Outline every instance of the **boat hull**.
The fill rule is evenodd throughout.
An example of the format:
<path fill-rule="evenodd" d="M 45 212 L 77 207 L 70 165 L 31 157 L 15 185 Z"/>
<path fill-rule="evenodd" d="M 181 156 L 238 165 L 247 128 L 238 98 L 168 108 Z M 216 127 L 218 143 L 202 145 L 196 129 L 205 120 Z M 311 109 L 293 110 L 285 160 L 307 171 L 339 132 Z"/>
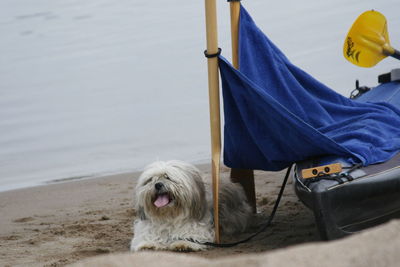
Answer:
<path fill-rule="evenodd" d="M 295 182 L 295 191 L 300 200 L 314 212 L 316 223 L 322 239 L 330 240 L 339 238 L 365 229 L 382 223 L 394 218 L 400 218 L 400 153 L 389 161 L 360 168 L 350 174 L 352 179 L 343 178 L 341 183 L 334 180 L 326 180 L 322 179 L 311 183 L 307 183 L 307 179 L 302 178 L 302 170 L 333 163 L 341 163 L 344 167 L 344 171 L 351 168 L 346 162 L 339 158 L 327 157 L 318 158 L 296 163 L 296 165 L 293 177 Z M 381 85 L 363 95 L 357 100 L 363 102 L 380 100 L 394 105 L 400 108 L 400 83 L 394 82 Z"/>

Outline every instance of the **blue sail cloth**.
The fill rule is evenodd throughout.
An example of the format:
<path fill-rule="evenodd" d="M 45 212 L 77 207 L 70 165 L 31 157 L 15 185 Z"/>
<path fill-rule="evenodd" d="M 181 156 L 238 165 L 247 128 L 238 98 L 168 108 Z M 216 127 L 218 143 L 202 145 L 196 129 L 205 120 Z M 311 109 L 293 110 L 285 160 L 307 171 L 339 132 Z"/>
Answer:
<path fill-rule="evenodd" d="M 340 157 L 351 164 L 362 162 L 363 166 L 386 161 L 395 155 L 400 149 L 400 110 L 388 103 L 364 103 L 351 100 L 335 92 L 289 62 L 285 56 L 256 26 L 243 6 L 240 13 L 239 34 L 239 60 L 240 70 L 235 70 L 227 60 L 220 56 L 219 63 L 222 83 L 225 120 L 224 133 L 224 163 L 231 168 L 257 169 L 274 171 L 283 169 L 292 163 L 311 158 L 330 155 Z"/>

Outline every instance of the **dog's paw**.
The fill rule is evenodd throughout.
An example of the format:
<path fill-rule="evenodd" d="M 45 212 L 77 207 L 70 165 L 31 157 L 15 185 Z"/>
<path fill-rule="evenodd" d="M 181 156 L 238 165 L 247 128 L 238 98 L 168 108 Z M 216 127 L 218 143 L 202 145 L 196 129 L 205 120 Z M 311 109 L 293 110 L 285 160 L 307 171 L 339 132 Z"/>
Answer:
<path fill-rule="evenodd" d="M 170 244 L 168 248 L 168 250 L 183 252 L 190 252 L 206 250 L 207 248 L 207 246 L 203 245 L 188 241 L 180 240 L 181 241 L 176 241 Z"/>
<path fill-rule="evenodd" d="M 132 244 L 130 248 L 130 251 L 133 252 L 141 251 L 152 250 L 160 250 L 164 249 L 155 243 L 151 242 L 142 242 L 138 244 Z"/>

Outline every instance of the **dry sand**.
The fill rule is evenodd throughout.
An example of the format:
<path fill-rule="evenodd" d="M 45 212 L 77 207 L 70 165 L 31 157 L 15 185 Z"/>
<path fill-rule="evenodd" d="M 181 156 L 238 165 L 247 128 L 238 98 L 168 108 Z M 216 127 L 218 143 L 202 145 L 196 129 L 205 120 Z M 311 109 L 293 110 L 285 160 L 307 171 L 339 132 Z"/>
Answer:
<path fill-rule="evenodd" d="M 235 267 L 251 266 L 284 267 L 290 266 L 303 267 L 393 267 L 400 266 L 400 221 L 397 220 L 350 237 L 331 242 L 319 243 L 315 243 L 275 250 L 274 251 L 255 254 L 246 254 L 229 256 L 211 260 L 198 257 L 194 255 L 188 255 L 165 252 L 150 252 L 116 254 L 96 257 L 87 259 L 72 265 L 72 267 L 126 267 L 124 266 L 140 267 L 144 266 L 151 267 L 159 267 L 161 262 L 163 267 L 187 266 L 196 267 L 222 267 L 226 266 Z"/>
<path fill-rule="evenodd" d="M 127 252 L 132 235 L 132 222 L 135 216 L 132 199 L 133 191 L 139 173 L 132 173 L 110 176 L 96 179 L 72 181 L 31 188 L 0 193 L 0 266 L 61 266 L 73 263 L 92 256 L 111 253 Z M 209 251 L 185 254 L 208 258 L 214 258 L 226 256 L 262 252 L 301 243 L 319 240 L 312 213 L 300 203 L 294 193 L 291 181 L 285 191 L 284 195 L 273 224 L 267 231 L 248 243 L 232 248 L 211 249 Z M 266 215 L 270 213 L 284 176 L 284 172 L 256 172 L 256 183 L 258 211 Z M 198 167 L 209 176 L 208 165 Z M 228 175 L 228 169 L 223 169 L 223 175 Z"/>

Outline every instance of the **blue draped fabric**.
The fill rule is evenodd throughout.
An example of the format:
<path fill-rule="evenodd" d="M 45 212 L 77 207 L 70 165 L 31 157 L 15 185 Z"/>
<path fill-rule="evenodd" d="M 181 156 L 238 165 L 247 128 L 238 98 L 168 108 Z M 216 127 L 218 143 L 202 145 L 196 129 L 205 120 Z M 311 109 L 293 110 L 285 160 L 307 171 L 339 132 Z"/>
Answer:
<path fill-rule="evenodd" d="M 292 163 L 311 158 L 331 155 L 343 158 L 351 164 L 360 163 L 367 165 L 386 161 L 395 155 L 400 149 L 400 110 L 391 104 L 382 102 L 377 103 L 353 101 L 332 90 L 289 62 L 285 56 L 256 26 L 246 10 L 242 6 L 240 15 L 239 32 L 239 60 L 240 70 L 235 70 L 227 60 L 221 57 L 219 61 L 223 91 L 225 121 L 224 132 L 224 161 L 227 166 L 234 168 L 269 170 L 273 171 L 283 169 Z"/>

